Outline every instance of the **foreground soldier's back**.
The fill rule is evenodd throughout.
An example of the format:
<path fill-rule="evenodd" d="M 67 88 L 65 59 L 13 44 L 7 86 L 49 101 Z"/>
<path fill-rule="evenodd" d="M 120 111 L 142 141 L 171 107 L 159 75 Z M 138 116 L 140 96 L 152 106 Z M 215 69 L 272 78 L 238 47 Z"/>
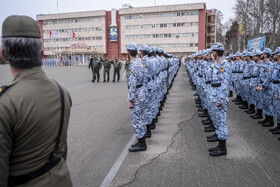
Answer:
<path fill-rule="evenodd" d="M 9 183 L 9 186 L 62 186 L 72 186 L 70 174 L 65 161 L 67 153 L 67 133 L 71 104 L 71 98 L 67 90 L 62 87 L 63 93 L 61 97 L 58 84 L 48 78 L 41 68 L 40 60 L 31 61 L 28 65 L 28 60 L 24 59 L 18 62 L 13 61 L 14 54 L 7 49 L 12 48 L 7 43 L 15 41 L 14 45 L 18 45 L 19 50 L 25 50 L 24 47 L 29 48 L 28 44 L 22 45 L 25 40 L 36 41 L 40 35 L 37 38 L 36 27 L 34 30 L 34 23 L 37 25 L 35 21 L 30 18 L 23 16 L 10 16 L 3 22 L 3 46 L 5 58 L 10 61 L 12 73 L 14 77 L 14 82 L 9 86 L 0 88 L 0 172 L 0 186 L 6 187 Z M 4 25 L 7 26 L 15 25 L 15 23 L 21 23 L 23 35 L 6 35 L 5 31 L 10 29 L 5 28 Z M 22 36 L 26 36 L 23 40 L 19 39 L 13 40 L 14 37 L 20 38 Z M 35 50 L 36 44 L 30 51 L 25 51 L 25 54 Z M 59 136 L 60 122 L 62 129 L 60 139 Z M 55 151 L 54 158 L 50 158 L 50 154 Z M 22 43 L 17 43 L 17 40 L 21 40 Z M 16 33 L 14 30 L 8 33 Z M 31 29 L 30 33 L 25 31 Z M 37 47 L 40 49 L 40 42 Z M 56 152 L 56 145 L 59 146 Z M 62 98 L 64 102 L 62 105 Z"/>

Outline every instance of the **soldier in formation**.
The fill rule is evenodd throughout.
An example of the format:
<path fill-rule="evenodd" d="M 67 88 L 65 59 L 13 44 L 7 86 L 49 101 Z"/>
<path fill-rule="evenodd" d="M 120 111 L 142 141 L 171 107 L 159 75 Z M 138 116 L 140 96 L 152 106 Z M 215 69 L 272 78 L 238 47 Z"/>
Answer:
<path fill-rule="evenodd" d="M 102 66 L 102 64 L 100 60 L 99 61 L 96 55 L 94 55 L 94 57 L 90 59 L 89 68 L 91 68 L 93 75 L 92 82 L 95 82 L 96 78 L 98 83 L 99 82 L 100 74 L 100 70 Z"/>
<path fill-rule="evenodd" d="M 186 60 L 186 68 L 190 77 L 189 81 L 193 90 L 198 91 L 193 95 L 198 97 L 194 100 L 197 105 L 200 117 L 207 117 L 202 122 L 206 126 L 204 132 L 216 132 L 212 135 L 207 137 L 207 141 L 212 142 L 219 142 L 217 147 L 210 148 L 208 153 L 212 156 L 227 155 L 226 142 L 228 135 L 226 116 L 228 97 L 233 96 L 233 89 L 236 93 L 236 98 L 232 100 L 238 105 L 240 109 L 248 109 L 244 112 L 251 114 L 252 119 L 262 119 L 265 113 L 265 119 L 259 122 L 264 127 L 270 127 L 274 126 L 273 116 L 277 121 L 277 126 L 273 128 L 269 129 L 273 134 L 280 134 L 279 96 L 280 88 L 280 46 L 273 52 L 267 48 L 262 51 L 257 50 L 252 52 L 245 51 L 242 53 L 238 52 L 234 55 L 227 57 L 223 57 L 224 48 L 222 43 L 217 43 L 209 49 L 204 50 L 190 56 Z M 273 56 L 273 62 L 269 61 Z"/>
<path fill-rule="evenodd" d="M 147 149 L 146 138 L 151 138 L 152 134 L 151 130 L 156 128 L 156 124 L 161 111 L 167 98 L 168 91 L 171 87 L 175 77 L 179 69 L 179 65 L 180 61 L 178 57 L 166 53 L 161 49 L 143 44 L 140 46 L 139 53 L 140 59 L 136 58 L 138 51 L 138 47 L 134 44 L 129 44 L 127 47 L 127 52 L 130 59 L 131 60 L 129 64 L 127 73 L 128 83 L 128 107 L 129 107 L 133 125 L 136 136 L 137 142 L 130 147 L 128 151 L 133 152 L 144 151 Z"/>

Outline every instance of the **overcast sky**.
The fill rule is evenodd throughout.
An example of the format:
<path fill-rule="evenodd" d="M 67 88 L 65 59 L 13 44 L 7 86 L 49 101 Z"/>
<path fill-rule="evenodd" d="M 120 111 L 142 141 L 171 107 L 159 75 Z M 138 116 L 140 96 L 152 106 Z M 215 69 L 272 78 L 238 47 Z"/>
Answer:
<path fill-rule="evenodd" d="M 232 8 L 237 0 L 154 0 L 92 0 L 58 0 L 58 10 L 60 13 L 80 11 L 103 10 L 110 10 L 114 8 L 118 9 L 122 7 L 123 4 L 129 4 L 135 7 L 154 6 L 154 2 L 157 6 L 160 5 L 182 4 L 191 3 L 196 3 L 205 2 L 208 10 L 209 9 L 215 8 L 223 12 L 224 16 L 223 22 L 226 22 L 229 18 L 233 18 L 234 16 Z M 2 36 L 2 23 L 6 17 L 13 14 L 22 15 L 27 15 L 36 19 L 36 15 L 39 14 L 57 13 L 57 0 L 1 0 L 0 21 L 1 25 L 0 32 Z"/>

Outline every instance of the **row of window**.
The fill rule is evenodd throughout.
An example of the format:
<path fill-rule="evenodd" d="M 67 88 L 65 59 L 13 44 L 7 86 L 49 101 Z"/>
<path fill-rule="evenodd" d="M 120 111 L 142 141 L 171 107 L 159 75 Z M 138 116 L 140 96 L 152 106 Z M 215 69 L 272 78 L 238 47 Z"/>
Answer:
<path fill-rule="evenodd" d="M 125 29 L 139 29 L 143 28 L 146 29 L 151 28 L 155 28 L 172 27 L 183 27 L 198 26 L 198 22 L 182 22 L 180 23 L 171 23 L 155 24 L 151 24 L 135 25 L 127 25 L 126 24 Z"/>
<path fill-rule="evenodd" d="M 51 30 L 52 31 L 53 31 L 61 33 L 68 33 L 73 31 L 76 32 L 83 32 L 98 31 L 102 31 L 102 27 L 89 27 L 85 28 L 75 28 L 65 29 L 49 30 L 44 30 L 44 34 L 49 34 Z"/>
<path fill-rule="evenodd" d="M 45 44 L 46 43 L 51 42 L 56 42 L 61 41 L 59 42 L 74 41 L 78 41 L 93 40 L 102 40 L 102 36 L 98 36 L 94 37 L 84 37 L 68 38 L 58 38 L 44 39 Z"/>
<path fill-rule="evenodd" d="M 151 46 L 164 49 L 177 48 L 185 48 L 194 47 L 198 47 L 198 43 L 171 43 L 167 44 L 149 44 L 149 46 Z M 141 44 L 136 45 L 138 46 L 139 49 L 141 45 Z"/>
<path fill-rule="evenodd" d="M 150 18 L 167 17 L 184 16 L 190 16 L 194 15 L 197 16 L 199 14 L 198 11 L 184 11 L 182 12 L 173 12 L 159 13 L 149 14 L 139 15 L 135 16 L 137 15 L 131 15 L 125 16 L 125 19 L 130 20 L 128 19 L 133 19 Z"/>
<path fill-rule="evenodd" d="M 50 48 L 47 47 L 43 49 L 45 50 L 43 51 L 47 51 L 60 50 L 58 49 L 62 50 L 71 49 L 70 47 L 59 47 L 61 48 L 57 47 L 48 47 Z M 89 49 L 96 50 L 98 50 L 103 49 L 103 45 L 98 45 L 100 46 L 89 46 Z"/>
<path fill-rule="evenodd" d="M 171 33 L 167 34 L 150 34 L 134 35 L 126 35 L 125 38 L 128 39 L 134 39 L 151 38 L 170 38 L 177 37 L 175 38 L 184 37 L 198 37 L 198 33 L 196 32 L 194 33 L 175 33 L 169 34 Z"/>
<path fill-rule="evenodd" d="M 101 21 L 102 19 L 102 17 L 93 17 L 95 18 L 91 17 L 92 18 L 86 17 L 88 18 L 82 18 L 66 19 L 61 19 L 53 20 L 43 21 L 43 25 L 64 24 L 79 23 L 92 22 Z"/>

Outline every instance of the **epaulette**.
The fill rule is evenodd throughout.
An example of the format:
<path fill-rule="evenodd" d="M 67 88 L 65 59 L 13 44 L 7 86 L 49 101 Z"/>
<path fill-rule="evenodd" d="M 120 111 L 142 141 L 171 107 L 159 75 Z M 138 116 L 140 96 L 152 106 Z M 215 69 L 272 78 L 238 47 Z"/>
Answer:
<path fill-rule="evenodd" d="M 0 89 L 0 96 L 7 90 L 10 86 L 1 86 Z"/>

